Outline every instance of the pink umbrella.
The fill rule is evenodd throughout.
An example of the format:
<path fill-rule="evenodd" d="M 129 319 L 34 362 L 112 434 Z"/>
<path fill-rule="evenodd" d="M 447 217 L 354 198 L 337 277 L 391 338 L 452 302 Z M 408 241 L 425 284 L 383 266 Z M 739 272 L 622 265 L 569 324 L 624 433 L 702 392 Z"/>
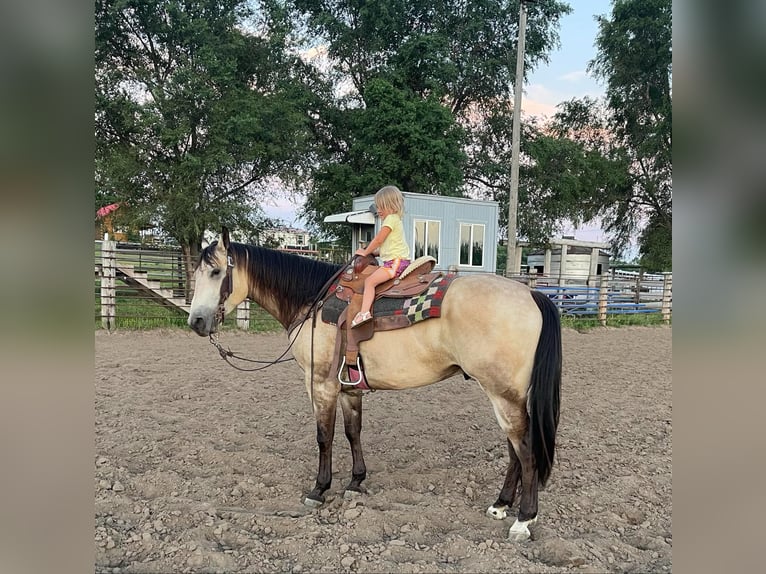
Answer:
<path fill-rule="evenodd" d="M 120 203 L 115 203 L 102 207 L 96 211 L 96 215 L 98 218 L 102 218 L 114 211 L 119 207 Z"/>

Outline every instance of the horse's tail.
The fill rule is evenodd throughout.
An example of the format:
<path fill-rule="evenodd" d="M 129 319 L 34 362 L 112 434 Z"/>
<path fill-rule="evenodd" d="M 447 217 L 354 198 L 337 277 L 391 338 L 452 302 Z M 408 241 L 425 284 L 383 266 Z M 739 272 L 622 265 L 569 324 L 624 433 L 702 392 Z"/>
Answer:
<path fill-rule="evenodd" d="M 543 487 L 548 480 L 554 460 L 555 440 L 559 418 L 562 354 L 560 316 L 557 308 L 549 298 L 539 291 L 531 291 L 532 296 L 542 314 L 542 328 L 535 353 L 534 364 L 528 395 L 527 407 L 530 419 L 530 444 L 535 457 L 539 482 Z"/>

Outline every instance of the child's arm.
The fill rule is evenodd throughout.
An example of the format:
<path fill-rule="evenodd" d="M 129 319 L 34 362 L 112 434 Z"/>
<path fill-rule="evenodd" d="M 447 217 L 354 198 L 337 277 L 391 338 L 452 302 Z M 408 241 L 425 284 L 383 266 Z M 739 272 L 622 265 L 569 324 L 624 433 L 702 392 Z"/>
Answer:
<path fill-rule="evenodd" d="M 382 244 L 391 232 L 391 227 L 383 226 L 378 233 L 369 243 L 366 248 L 361 248 L 356 250 L 355 255 L 367 256 L 374 253 Z"/>

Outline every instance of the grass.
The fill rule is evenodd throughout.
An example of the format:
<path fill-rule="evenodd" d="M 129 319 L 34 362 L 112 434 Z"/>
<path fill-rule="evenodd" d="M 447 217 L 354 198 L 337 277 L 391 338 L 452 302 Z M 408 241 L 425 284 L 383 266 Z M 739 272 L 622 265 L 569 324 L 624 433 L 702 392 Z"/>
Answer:
<path fill-rule="evenodd" d="M 152 299 L 141 296 L 137 292 L 121 288 L 121 282 L 118 281 L 116 300 L 116 307 L 115 328 L 122 329 L 187 328 L 187 314 L 179 310 L 163 306 Z M 249 332 L 277 332 L 282 330 L 281 324 L 258 305 L 251 302 L 250 321 Z M 100 299 L 100 290 L 97 284 L 95 291 L 95 329 L 102 329 Z M 234 312 L 225 319 L 223 330 L 237 329 Z"/>
<path fill-rule="evenodd" d="M 625 326 L 657 326 L 664 325 L 661 313 L 644 313 L 640 314 L 629 314 L 607 315 L 606 326 L 616 327 Z M 566 327 L 578 330 L 585 330 L 603 326 L 596 317 L 584 317 L 562 316 L 561 321 L 562 327 Z"/>

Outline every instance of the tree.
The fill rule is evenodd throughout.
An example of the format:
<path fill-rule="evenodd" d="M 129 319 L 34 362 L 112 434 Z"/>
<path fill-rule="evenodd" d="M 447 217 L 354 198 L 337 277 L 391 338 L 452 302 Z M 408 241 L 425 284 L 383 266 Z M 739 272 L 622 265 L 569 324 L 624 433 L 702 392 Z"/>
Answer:
<path fill-rule="evenodd" d="M 288 180 L 297 175 L 309 159 L 307 148 L 311 140 L 309 115 L 316 106 L 314 93 L 321 94 L 322 86 L 300 59 L 286 52 L 280 13 L 264 6 L 254 13 L 245 0 L 96 0 L 96 193 L 119 200 L 134 221 L 152 221 L 182 245 L 189 276 L 206 229 L 219 227 L 223 223 L 246 232 L 257 225 L 260 211 L 254 191 L 277 176 Z"/>
<path fill-rule="evenodd" d="M 671 99 L 670 85 L 671 63 L 671 25 L 670 0 L 616 0 L 611 19 L 599 16 L 598 55 L 589 68 L 608 82 L 606 103 L 587 97 L 561 103 L 552 121 L 544 126 L 529 125 L 522 149 L 526 161 L 523 165 L 519 197 L 519 233 L 540 244 L 563 219 L 577 224 L 598 219 L 610 235 L 616 256 L 620 255 L 637 232 L 642 264 L 654 272 L 672 268 L 672 214 Z M 507 193 L 500 192 L 498 198 L 507 203 Z"/>
<path fill-rule="evenodd" d="M 535 129 L 527 139 L 525 147 L 526 164 L 523 168 L 523 183 L 520 189 L 520 214 L 519 229 L 532 243 L 543 244 L 564 219 L 576 225 L 598 218 L 609 227 L 613 221 L 610 215 L 615 206 L 631 195 L 633 190 L 629 172 L 630 160 L 625 149 L 617 145 L 610 131 L 608 111 L 595 99 L 586 97 L 559 104 L 557 113 L 544 127 Z"/>
<path fill-rule="evenodd" d="M 465 156 L 461 149 L 462 131 L 446 108 L 433 98 L 420 99 L 382 79 L 374 79 L 365 86 L 365 109 L 350 109 L 344 114 L 344 123 L 348 132 L 347 142 L 337 161 L 318 167 L 314 174 L 314 187 L 305 204 L 307 218 L 319 224 L 325 215 L 347 209 L 353 197 L 374 192 L 385 184 L 396 184 L 406 191 L 455 195 L 462 182 L 462 167 L 465 162 Z"/>
<path fill-rule="evenodd" d="M 358 3 L 354 1 L 293 0 L 294 17 L 311 30 L 313 44 L 326 44 L 330 76 L 347 90 L 327 105 L 319 119 L 328 155 L 315 175 L 313 188 L 308 193 L 305 216 L 318 225 L 329 212 L 346 210 L 352 197 L 373 192 L 385 184 L 397 184 L 405 191 L 461 195 L 474 187 L 493 183 L 481 176 L 509 168 L 496 160 L 511 137 L 510 123 L 498 123 L 504 130 L 497 139 L 487 140 L 483 155 L 476 153 L 474 133 L 487 121 L 504 112 L 514 77 L 519 1 L 500 0 L 448 1 L 418 0 Z M 567 4 L 553 0 L 543 0 L 529 5 L 526 57 L 527 73 L 546 60 L 549 52 L 558 44 L 558 20 L 571 10 Z"/>
<path fill-rule="evenodd" d="M 630 192 L 616 198 L 608 212 L 609 230 L 613 232 L 616 246 L 623 246 L 637 229 L 644 226 L 639 241 L 640 252 L 655 268 L 670 269 L 672 264 L 672 173 L 672 0 L 615 0 L 610 18 L 598 17 L 597 55 L 588 68 L 607 82 L 607 103 L 611 116 L 610 126 L 618 145 L 622 146 L 628 156 L 631 181 Z"/>

